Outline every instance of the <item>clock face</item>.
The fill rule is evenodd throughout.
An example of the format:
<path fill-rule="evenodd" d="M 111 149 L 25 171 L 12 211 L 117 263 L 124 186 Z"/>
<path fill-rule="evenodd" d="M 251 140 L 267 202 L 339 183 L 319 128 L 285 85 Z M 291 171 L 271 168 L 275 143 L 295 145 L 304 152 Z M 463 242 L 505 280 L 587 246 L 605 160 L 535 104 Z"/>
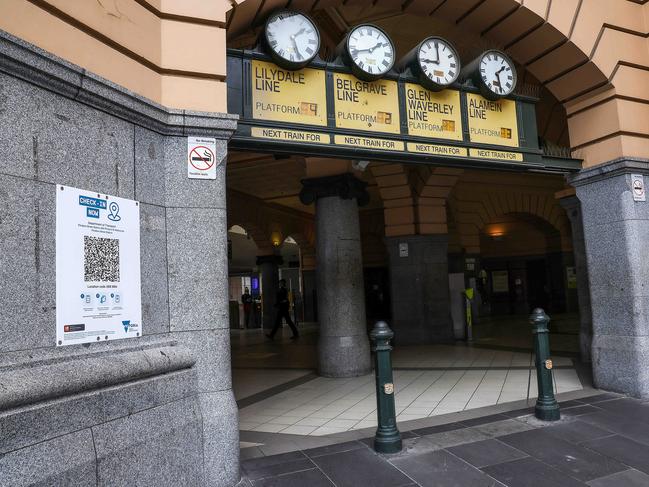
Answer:
<path fill-rule="evenodd" d="M 395 51 L 392 42 L 387 35 L 383 31 L 376 27 L 371 25 L 361 25 L 354 28 L 350 33 L 348 37 L 347 46 L 348 52 L 354 64 L 363 72 L 374 77 L 377 77 L 388 72 L 392 68 L 395 58 Z"/>
<path fill-rule="evenodd" d="M 445 40 L 437 37 L 430 37 L 422 42 L 419 47 L 418 54 L 418 59 L 419 65 L 422 71 L 429 80 L 436 85 L 441 86 L 448 86 L 457 80 L 460 70 L 460 63 L 458 54 L 452 46 Z"/>
<path fill-rule="evenodd" d="M 272 53 L 279 64 L 293 68 L 306 66 L 315 56 L 320 48 L 320 39 L 318 31 L 310 19 L 301 13 L 286 11 L 276 13 L 270 17 L 266 25 L 265 36 Z"/>
<path fill-rule="evenodd" d="M 512 93 L 516 84 L 516 71 L 511 60 L 501 52 L 492 50 L 483 54 L 479 65 L 480 77 L 486 88 L 491 92 L 499 96 L 505 96 Z"/>

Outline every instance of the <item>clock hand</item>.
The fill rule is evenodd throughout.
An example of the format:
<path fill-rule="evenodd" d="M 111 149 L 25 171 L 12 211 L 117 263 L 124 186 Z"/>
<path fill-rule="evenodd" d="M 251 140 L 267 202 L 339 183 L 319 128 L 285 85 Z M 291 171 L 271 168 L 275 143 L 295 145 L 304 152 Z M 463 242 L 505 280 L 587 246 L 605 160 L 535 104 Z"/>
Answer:
<path fill-rule="evenodd" d="M 439 63 L 439 46 L 438 44 L 434 45 L 436 46 L 437 62 L 438 65 Z"/>
<path fill-rule="evenodd" d="M 291 34 L 291 39 L 293 40 L 298 36 L 302 34 L 306 31 L 306 28 L 302 27 L 299 31 L 292 35 Z"/>
<path fill-rule="evenodd" d="M 438 60 L 426 59 L 421 59 L 422 62 L 429 62 L 435 64 L 440 64 L 439 59 Z"/>

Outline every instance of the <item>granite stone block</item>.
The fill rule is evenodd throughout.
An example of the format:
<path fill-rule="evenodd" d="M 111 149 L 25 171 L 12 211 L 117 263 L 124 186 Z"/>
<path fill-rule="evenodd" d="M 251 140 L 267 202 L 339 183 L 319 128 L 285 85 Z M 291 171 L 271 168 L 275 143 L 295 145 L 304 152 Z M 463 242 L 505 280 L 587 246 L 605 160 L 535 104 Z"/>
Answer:
<path fill-rule="evenodd" d="M 649 337 L 645 336 L 630 337 L 615 335 L 599 335 L 595 332 L 592 345 L 593 367 L 593 379 L 595 387 L 606 390 L 630 394 L 637 397 L 649 398 L 649 371 L 646 366 L 649 361 Z"/>
<path fill-rule="evenodd" d="M 202 419 L 199 406 L 195 398 L 188 398 L 92 427 L 97 455 L 97 476 L 99 485 L 151 485 L 170 486 L 174 485 L 193 486 L 203 485 L 202 472 Z"/>
<path fill-rule="evenodd" d="M 141 411 L 197 394 L 197 383 L 195 369 L 184 369 L 179 371 L 153 377 L 149 379 L 131 382 L 97 390 L 88 393 L 71 395 L 55 400 L 39 402 L 35 404 L 6 411 L 0 413 L 0 429 L 4 433 L 0 438 L 0 454 L 5 453 L 59 436 L 93 426 L 98 423 L 114 420 Z"/>
<path fill-rule="evenodd" d="M 389 255 L 392 308 L 392 320 L 391 325 L 395 333 L 395 344 L 414 344 L 447 342 L 453 340 L 453 325 L 450 314 L 449 301 L 447 242 L 447 235 L 430 235 L 426 236 L 391 237 L 385 240 Z M 398 246 L 402 243 L 408 243 L 408 257 L 401 257 Z"/>
<path fill-rule="evenodd" d="M 97 486 L 95 458 L 92 435 L 89 429 L 84 430 L 69 434 L 0 456 L 0 486 L 26 486 L 30 485 L 55 486 Z"/>
<path fill-rule="evenodd" d="M 196 360 L 195 369 L 197 373 L 199 392 L 213 392 L 231 390 L 231 359 L 229 329 L 209 329 L 194 331 L 172 332 L 170 336 L 174 337 L 179 343 L 190 350 L 192 357 Z"/>
<path fill-rule="evenodd" d="M 198 402 L 203 420 L 203 427 L 202 431 L 205 479 L 205 485 L 224 486 L 234 485 L 240 479 L 239 460 L 239 432 L 238 409 L 231 389 L 213 393 L 202 393 L 198 395 Z"/>
<path fill-rule="evenodd" d="M 192 207 L 199 208 L 211 208 L 226 209 L 226 194 L 225 189 L 226 167 L 225 158 L 227 151 L 227 140 L 216 140 L 216 162 L 221 161 L 216 168 L 216 180 L 200 179 L 190 179 L 187 175 L 187 137 L 166 137 L 164 142 L 165 150 L 165 205 L 169 207 L 188 208 Z"/>
<path fill-rule="evenodd" d="M 134 150 L 135 156 L 135 199 L 143 203 L 147 203 L 161 206 L 165 206 L 165 185 L 166 177 L 165 154 L 165 136 L 142 127 L 135 126 L 135 134 L 134 132 L 135 144 Z"/>
<path fill-rule="evenodd" d="M 140 204 L 140 243 L 141 279 L 142 333 L 147 334 L 165 333 L 169 331 L 169 316 L 166 238 L 166 210 L 162 207 L 145 204 Z"/>
<path fill-rule="evenodd" d="M 0 271 L 0 282 L 4 283 L 0 296 L 0 352 L 51 346 L 55 344 L 55 231 L 55 185 L 4 175 L 0 180 Z"/>
<path fill-rule="evenodd" d="M 167 253 L 169 273 L 169 293 L 170 325 L 171 331 L 179 331 L 216 328 L 229 328 L 228 313 L 227 243 L 226 214 L 225 210 L 192 208 L 167 208 Z"/>
<path fill-rule="evenodd" d="M 44 182 L 57 183 L 132 199 L 134 192 L 133 137 L 133 125 L 122 120 L 4 74 L 0 73 L 0 125 L 4 128 L 0 134 L 0 153 L 6 154 L 0 161 L 0 173 L 34 179 Z"/>

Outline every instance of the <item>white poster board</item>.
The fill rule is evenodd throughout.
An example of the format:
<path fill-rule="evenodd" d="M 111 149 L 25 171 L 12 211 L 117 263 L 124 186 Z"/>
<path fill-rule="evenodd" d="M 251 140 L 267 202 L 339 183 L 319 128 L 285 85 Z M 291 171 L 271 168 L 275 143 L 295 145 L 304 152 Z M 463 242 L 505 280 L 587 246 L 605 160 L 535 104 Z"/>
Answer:
<path fill-rule="evenodd" d="M 57 185 L 56 218 L 56 302 L 57 316 L 56 333 L 58 346 L 136 337 L 142 335 L 141 312 L 140 261 L 140 224 L 139 203 L 135 201 Z"/>
<path fill-rule="evenodd" d="M 188 145 L 187 150 L 188 178 L 195 179 L 216 179 L 216 168 L 217 164 L 216 157 L 216 138 L 192 137 L 187 138 Z"/>

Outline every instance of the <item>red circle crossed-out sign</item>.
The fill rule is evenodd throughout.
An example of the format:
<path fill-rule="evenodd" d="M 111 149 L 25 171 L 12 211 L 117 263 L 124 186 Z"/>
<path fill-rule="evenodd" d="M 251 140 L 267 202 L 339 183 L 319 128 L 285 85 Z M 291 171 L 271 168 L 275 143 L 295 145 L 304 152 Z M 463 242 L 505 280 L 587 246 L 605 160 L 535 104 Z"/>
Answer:
<path fill-rule="evenodd" d="M 207 147 L 203 146 L 196 146 L 190 151 L 189 158 L 190 163 L 195 169 L 203 171 L 208 170 L 214 165 L 215 160 L 215 156 L 212 150 Z"/>

